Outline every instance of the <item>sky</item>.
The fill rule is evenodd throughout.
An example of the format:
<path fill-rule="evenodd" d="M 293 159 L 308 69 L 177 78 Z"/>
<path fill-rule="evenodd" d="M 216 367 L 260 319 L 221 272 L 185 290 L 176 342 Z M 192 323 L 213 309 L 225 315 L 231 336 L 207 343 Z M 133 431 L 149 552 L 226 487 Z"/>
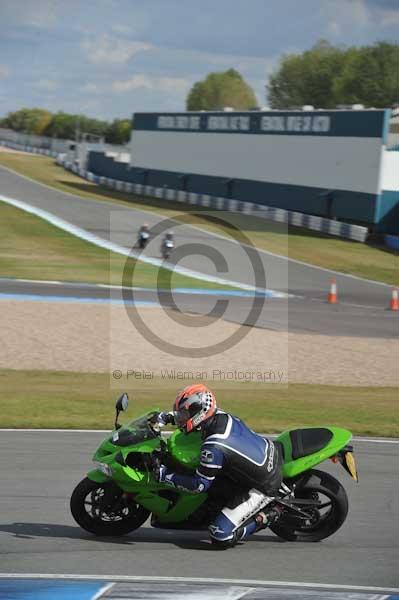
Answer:
<path fill-rule="evenodd" d="M 184 111 L 186 97 L 192 85 L 212 71 L 223 71 L 232 67 L 238 70 L 254 89 L 260 106 L 267 105 L 265 86 L 269 76 L 284 53 L 302 52 L 322 38 L 334 44 L 363 45 L 383 40 L 399 43 L 399 0 L 265 0 L 84 0 L 0 0 L 0 117 L 23 107 L 40 107 L 55 112 L 60 110 L 104 119 L 129 118 L 135 111 Z"/>

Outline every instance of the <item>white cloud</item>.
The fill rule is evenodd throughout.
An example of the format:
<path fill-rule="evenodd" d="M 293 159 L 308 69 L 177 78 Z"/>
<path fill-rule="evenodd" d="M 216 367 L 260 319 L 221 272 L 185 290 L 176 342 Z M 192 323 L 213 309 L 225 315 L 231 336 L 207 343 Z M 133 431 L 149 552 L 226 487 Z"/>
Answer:
<path fill-rule="evenodd" d="M 152 77 L 147 75 L 139 74 L 128 79 L 122 80 L 116 80 L 111 83 L 111 89 L 115 92 L 124 92 L 139 89 L 157 90 L 164 92 L 185 92 L 189 90 L 191 83 L 188 79 L 175 77 Z"/>
<path fill-rule="evenodd" d="M 82 92 L 87 93 L 96 93 L 101 91 L 101 87 L 98 84 L 90 83 L 91 82 L 87 83 L 80 88 Z"/>
<path fill-rule="evenodd" d="M 334 0 L 334 3 L 329 0 L 323 0 L 322 9 L 328 20 L 328 30 L 330 31 L 341 32 L 341 28 L 344 26 L 348 26 L 360 28 L 365 28 L 370 24 L 371 16 L 371 12 L 366 4 L 365 0 Z"/>
<path fill-rule="evenodd" d="M 353 19 L 358 26 L 364 27 L 368 25 L 370 21 L 371 15 L 370 10 L 368 9 L 364 0 L 352 0 L 351 4 L 353 5 L 352 7 L 353 15 Z"/>
<path fill-rule="evenodd" d="M 151 49 L 152 45 L 148 43 L 124 39 L 113 37 L 107 34 L 84 40 L 81 45 L 87 54 L 89 61 L 95 64 L 109 65 L 124 64 L 137 54 Z"/>
<path fill-rule="evenodd" d="M 56 90 L 58 86 L 56 82 L 53 80 L 45 79 L 41 79 L 36 82 L 36 88 L 37 88 L 41 90 L 50 92 Z"/>
<path fill-rule="evenodd" d="M 4 65 L 0 65 L 0 79 L 3 78 L 8 77 L 10 73 L 9 69 L 8 67 Z"/>
<path fill-rule="evenodd" d="M 121 34 L 126 34 L 130 33 L 132 29 L 129 26 L 121 24 L 115 24 L 117 25 L 113 25 L 111 29 L 116 33 Z"/>
<path fill-rule="evenodd" d="M 57 23 L 57 12 L 60 6 L 60 0 L 25 0 L 16 2 L 15 0 L 1 0 L 0 5 L 0 19 L 3 23 L 19 25 L 25 25 L 44 28 L 51 28 Z"/>
<path fill-rule="evenodd" d="M 337 37 L 341 35 L 342 31 L 342 27 L 340 23 L 339 23 L 335 20 L 329 22 L 328 27 L 328 31 L 330 35 Z"/>
<path fill-rule="evenodd" d="M 381 23 L 383 27 L 392 26 L 398 26 L 399 24 L 399 10 L 384 10 L 382 16 L 382 18 Z"/>
<path fill-rule="evenodd" d="M 365 0 L 350 0 L 347 4 L 346 8 L 354 23 L 355 24 L 361 27 L 365 27 L 369 24 L 371 15 L 370 11 L 366 5 Z"/>
<path fill-rule="evenodd" d="M 347 37 L 354 33 L 371 36 L 369 35 L 375 34 L 367 41 L 372 42 L 376 39 L 384 39 L 385 28 L 394 27 L 399 25 L 399 0 L 396 5 L 396 0 L 334 0 L 334 3 L 329 0 L 323 0 L 322 9 L 324 14 L 327 19 L 327 33 L 336 37 Z M 348 43 L 350 44 L 351 38 L 349 36 Z"/>

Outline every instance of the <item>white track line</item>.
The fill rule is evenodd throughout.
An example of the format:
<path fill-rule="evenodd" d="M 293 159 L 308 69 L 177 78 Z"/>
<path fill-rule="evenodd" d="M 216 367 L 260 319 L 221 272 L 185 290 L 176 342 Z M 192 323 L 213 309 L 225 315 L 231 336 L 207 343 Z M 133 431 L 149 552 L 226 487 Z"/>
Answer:
<path fill-rule="evenodd" d="M 386 287 L 391 289 L 392 285 L 358 276 L 337 271 L 295 259 L 259 248 L 255 246 L 258 252 L 297 264 L 347 278 L 349 278 Z M 49 186 L 20 173 L 10 168 L 0 165 L 0 167 L 35 184 L 59 193 L 65 194 L 81 200 L 91 199 L 89 198 L 81 197 L 71 193 Z M 190 225 L 190 227 L 216 237 L 235 243 L 240 243 L 233 239 L 224 235 L 206 230 L 196 225 Z M 113 203 L 108 200 L 92 197 L 92 200 L 105 203 L 111 206 L 120 206 L 129 208 L 125 201 L 116 199 Z M 146 214 L 160 216 L 160 213 L 134 207 L 129 207 L 133 210 Z"/>
<path fill-rule="evenodd" d="M 45 429 L 23 428 L 0 428 L 0 432 L 34 432 L 49 433 L 53 432 L 62 433 L 111 433 L 113 430 L 104 430 L 82 429 Z"/>
<path fill-rule="evenodd" d="M 358 438 L 354 438 L 354 441 L 357 442 L 378 443 L 384 443 L 399 444 L 399 439 L 391 439 L 391 440 L 387 438 L 373 438 L 362 437 Z"/>
<path fill-rule="evenodd" d="M 116 582 L 110 582 L 102 587 L 95 595 L 91 600 L 98 600 L 107 592 L 113 588 L 116 584 Z"/>
<path fill-rule="evenodd" d="M 222 584 L 270 587 L 275 587 L 329 590 L 348 590 L 370 592 L 395 593 L 399 593 L 399 588 L 367 586 L 305 582 L 278 581 L 243 579 L 214 578 L 194 577 L 143 576 L 127 575 L 107 575 L 101 574 L 97 575 L 67 574 L 9 573 L 0 573 L 0 579 L 47 579 L 70 580 L 95 580 L 115 582 L 149 582 L 154 583 L 154 581 L 171 583 L 175 582 L 182 583 L 215 584 Z"/>
<path fill-rule="evenodd" d="M 40 433 L 90 433 L 94 434 L 103 433 L 112 433 L 111 429 L 107 430 L 85 429 L 60 429 L 54 428 L 54 429 L 16 428 L 0 428 L 0 432 L 31 433 L 39 432 Z M 392 444 L 399 444 L 399 438 L 378 438 L 356 437 L 351 438 L 354 442 L 369 443 Z M 275 437 L 279 434 L 273 433 L 261 433 L 260 435 L 267 437 Z"/>
<path fill-rule="evenodd" d="M 130 286 L 124 286 L 112 284 L 99 283 L 85 282 L 79 281 L 75 282 L 71 281 L 45 280 L 41 280 L 6 277 L 0 277 L 0 283 L 4 282 L 7 283 L 12 283 L 16 282 L 21 283 L 37 284 L 56 285 L 61 285 L 75 287 L 101 288 L 112 289 L 127 289 L 131 290 L 132 289 L 140 291 L 154 291 L 154 288 L 143 288 L 139 287 L 135 288 Z"/>
<path fill-rule="evenodd" d="M 115 290 L 130 290 L 141 292 L 150 292 L 163 291 L 163 288 L 154 288 L 142 287 L 126 286 L 111 284 L 83 282 L 48 280 L 38 280 L 0 277 L 0 283 L 19 283 L 40 284 L 60 286 L 79 289 L 81 288 L 98 289 L 96 288 Z M 194 295 L 230 295 L 238 297 L 253 297 L 253 293 L 245 291 L 216 289 L 185 288 L 177 287 L 172 289 L 175 294 Z M 269 300 L 282 297 L 286 298 L 291 296 L 281 292 L 275 292 L 271 290 L 267 290 L 265 295 Z M 33 295 L 31 294 L 25 294 L 22 290 L 21 295 Z M 270 292 L 270 297 L 267 296 Z M 294 297 L 299 298 L 299 296 Z"/>
<path fill-rule="evenodd" d="M 47 211 L 41 209 L 19 200 L 0 195 L 0 201 L 1 201 L 39 217 L 58 228 L 63 230 L 77 237 L 104 249 L 129 257 L 134 257 L 143 262 L 155 266 L 173 270 L 177 273 L 200 280 L 234 287 L 250 291 L 264 292 L 264 291 L 247 284 L 237 282 L 210 275 L 206 275 L 177 265 L 168 265 L 168 263 L 160 259 L 155 259 L 133 251 L 120 245 L 104 239 L 67 221 L 58 217 Z M 287 297 L 287 294 L 279 292 L 275 295 L 282 298 Z M 272 290 L 268 290 L 273 294 Z"/>

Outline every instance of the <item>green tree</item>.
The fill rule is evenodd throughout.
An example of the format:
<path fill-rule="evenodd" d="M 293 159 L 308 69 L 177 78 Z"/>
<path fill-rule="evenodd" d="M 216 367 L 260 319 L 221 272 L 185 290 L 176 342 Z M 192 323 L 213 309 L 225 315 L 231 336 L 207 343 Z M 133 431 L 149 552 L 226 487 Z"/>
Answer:
<path fill-rule="evenodd" d="M 104 137 L 108 127 L 109 127 L 109 123 L 105 121 L 90 118 L 84 115 L 78 115 L 59 112 L 53 116 L 53 118 L 46 131 L 46 135 L 59 138 L 68 139 L 75 139 L 77 132 L 81 136 L 84 134 L 91 134 L 97 136 Z"/>
<path fill-rule="evenodd" d="M 46 130 L 46 135 L 53 137 L 64 139 L 75 139 L 75 134 L 78 120 L 78 116 L 69 114 L 63 112 L 59 112 L 54 115 L 52 120 Z"/>
<path fill-rule="evenodd" d="M 388 107 L 399 101 L 399 45 L 381 42 L 372 46 L 352 50 L 346 61 L 345 66 L 335 79 L 334 84 L 334 95 L 343 104 L 361 103 L 367 106 L 380 107 Z"/>
<path fill-rule="evenodd" d="M 46 110 L 38 108 L 24 108 L 14 112 L 11 112 L 2 120 L 3 126 L 12 129 L 16 131 L 66 139 L 75 139 L 77 130 L 80 135 L 86 134 L 95 136 L 104 137 L 110 126 L 109 122 L 88 117 L 84 115 L 78 115 L 61 112 L 53 114 Z M 123 124 L 120 129 L 123 130 Z"/>
<path fill-rule="evenodd" d="M 109 126 L 109 122 L 92 118 L 81 115 L 79 118 L 79 127 L 81 132 L 87 134 L 91 134 L 97 136 L 104 137 Z"/>
<path fill-rule="evenodd" d="M 52 115 L 48 110 L 37 108 L 30 109 L 28 108 L 24 108 L 17 111 L 9 113 L 5 119 L 6 127 L 13 129 L 13 130 L 32 134 L 43 135 L 52 120 Z"/>
<path fill-rule="evenodd" d="M 132 123 L 130 119 L 115 119 L 108 127 L 105 133 L 105 142 L 112 144 L 124 144 L 129 142 L 131 133 Z"/>
<path fill-rule="evenodd" d="M 227 106 L 240 110 L 245 110 L 253 108 L 257 105 L 256 97 L 251 87 L 245 81 L 239 72 L 233 69 L 230 69 L 224 72 L 216 72 L 208 74 L 206 78 L 194 84 L 187 97 L 186 104 L 188 110 L 220 110 Z"/>
<path fill-rule="evenodd" d="M 332 108 L 340 104 L 362 103 L 366 106 L 388 107 L 399 100 L 399 44 L 380 42 L 372 46 L 343 48 L 334 47 L 322 40 L 311 49 L 301 54 L 283 56 L 276 72 L 271 76 L 267 87 L 269 102 L 272 108 L 284 108 L 309 104 L 322 108 Z"/>
<path fill-rule="evenodd" d="M 312 49 L 300 54 L 294 54 L 283 56 L 276 72 L 271 75 L 267 86 L 268 100 L 272 108 L 284 108 L 309 104 L 318 107 L 329 108 L 337 106 L 334 89 L 334 79 L 342 70 L 349 50 L 344 50 L 333 46 L 324 40 L 320 40 Z"/>

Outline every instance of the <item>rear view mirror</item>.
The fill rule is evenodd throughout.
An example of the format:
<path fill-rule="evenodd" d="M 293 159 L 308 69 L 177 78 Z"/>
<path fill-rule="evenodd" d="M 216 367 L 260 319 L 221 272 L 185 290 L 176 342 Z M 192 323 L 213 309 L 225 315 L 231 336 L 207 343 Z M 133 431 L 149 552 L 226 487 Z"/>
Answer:
<path fill-rule="evenodd" d="M 117 412 L 125 411 L 127 409 L 129 400 L 128 398 L 128 394 L 126 393 L 125 393 L 117 400 L 115 408 Z"/>

